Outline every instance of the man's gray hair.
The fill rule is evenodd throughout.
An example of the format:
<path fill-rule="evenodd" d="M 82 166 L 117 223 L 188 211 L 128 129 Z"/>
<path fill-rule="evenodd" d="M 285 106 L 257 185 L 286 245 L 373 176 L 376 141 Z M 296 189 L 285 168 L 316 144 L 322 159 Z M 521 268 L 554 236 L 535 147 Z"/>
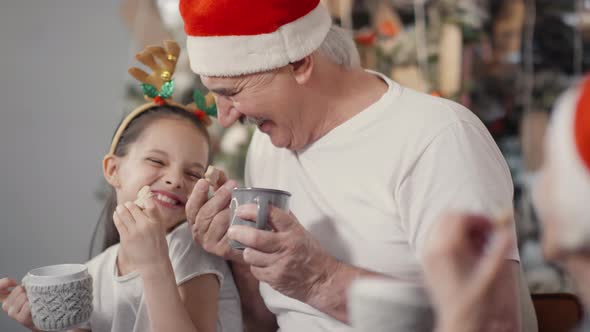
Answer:
<path fill-rule="evenodd" d="M 360 67 L 360 57 L 354 41 L 351 32 L 335 25 L 332 25 L 325 39 L 318 49 L 318 51 L 329 57 L 335 63 L 343 66 L 347 69 L 357 68 Z"/>

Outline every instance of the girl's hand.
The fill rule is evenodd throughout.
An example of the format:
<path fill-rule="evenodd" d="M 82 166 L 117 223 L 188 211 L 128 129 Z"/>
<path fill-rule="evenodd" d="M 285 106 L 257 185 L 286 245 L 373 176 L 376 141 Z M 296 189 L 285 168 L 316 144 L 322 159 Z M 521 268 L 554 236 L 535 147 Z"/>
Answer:
<path fill-rule="evenodd" d="M 165 237 L 166 231 L 162 223 L 157 221 L 156 213 L 156 209 L 153 199 L 148 199 L 145 204 L 145 209 L 141 210 L 136 204 L 129 202 L 117 206 L 116 210 L 113 216 L 114 223 L 120 235 L 121 243 L 118 260 L 120 271 L 122 265 L 129 271 L 137 270 L 142 274 L 161 269 L 166 264 L 170 264 L 168 250 L 168 245 Z"/>
<path fill-rule="evenodd" d="M 34 331 L 38 331 L 33 324 L 32 319 L 30 305 L 24 287 L 19 285 L 16 280 L 8 278 L 2 278 L 0 281 L 0 300 L 2 300 L 2 310 L 6 312 L 8 316 L 27 328 Z"/>

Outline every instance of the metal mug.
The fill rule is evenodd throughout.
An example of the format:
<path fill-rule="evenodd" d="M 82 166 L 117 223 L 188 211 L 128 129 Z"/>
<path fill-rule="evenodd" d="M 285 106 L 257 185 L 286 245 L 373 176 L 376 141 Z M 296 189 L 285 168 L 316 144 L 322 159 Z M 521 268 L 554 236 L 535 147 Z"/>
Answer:
<path fill-rule="evenodd" d="M 232 192 L 232 199 L 230 205 L 231 225 L 243 225 L 263 230 L 271 230 L 268 223 L 269 204 L 286 212 L 289 212 L 289 200 L 291 196 L 289 192 L 280 190 L 263 188 L 255 188 L 249 187 L 247 188 L 234 188 Z M 236 217 L 236 211 L 239 206 L 247 204 L 256 204 L 258 212 L 257 214 L 256 223 Z M 230 240 L 230 244 L 232 248 L 243 250 L 245 246 L 237 241 Z"/>

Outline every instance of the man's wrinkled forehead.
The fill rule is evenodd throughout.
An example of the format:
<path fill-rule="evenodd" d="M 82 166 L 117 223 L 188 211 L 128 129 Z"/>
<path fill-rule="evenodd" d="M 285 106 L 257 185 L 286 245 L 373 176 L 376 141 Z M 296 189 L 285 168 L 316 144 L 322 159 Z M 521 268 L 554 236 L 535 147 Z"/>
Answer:
<path fill-rule="evenodd" d="M 232 77 L 219 77 L 201 76 L 201 81 L 211 92 L 216 93 L 222 95 L 227 95 L 232 92 L 246 79 L 246 75 L 242 76 Z"/>
<path fill-rule="evenodd" d="M 274 79 L 281 69 L 276 69 L 274 70 L 266 71 L 238 76 L 228 77 L 222 77 L 200 76 L 203 83 L 210 91 L 219 95 L 228 96 L 234 95 L 242 91 L 243 89 L 248 87 L 253 88 L 262 88 L 268 86 Z"/>

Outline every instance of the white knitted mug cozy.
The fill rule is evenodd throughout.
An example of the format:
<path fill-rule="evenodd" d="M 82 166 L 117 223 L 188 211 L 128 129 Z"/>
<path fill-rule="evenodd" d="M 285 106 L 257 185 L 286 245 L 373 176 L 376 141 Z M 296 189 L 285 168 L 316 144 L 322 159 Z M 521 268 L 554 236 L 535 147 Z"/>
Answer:
<path fill-rule="evenodd" d="M 86 266 L 78 264 L 63 264 L 43 267 L 31 271 L 22 279 L 31 307 L 31 312 L 34 325 L 39 329 L 45 331 L 61 331 L 71 329 L 89 320 L 93 309 L 93 297 L 92 278 L 88 273 Z"/>

